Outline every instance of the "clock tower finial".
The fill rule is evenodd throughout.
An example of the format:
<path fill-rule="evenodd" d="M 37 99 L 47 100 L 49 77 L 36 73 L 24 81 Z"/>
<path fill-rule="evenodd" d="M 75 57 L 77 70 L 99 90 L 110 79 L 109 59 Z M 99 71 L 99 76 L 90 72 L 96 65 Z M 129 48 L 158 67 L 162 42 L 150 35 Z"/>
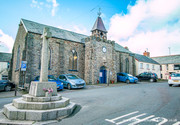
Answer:
<path fill-rule="evenodd" d="M 94 24 L 94 25 L 91 31 L 92 32 L 92 36 L 96 36 L 102 38 L 102 39 L 106 39 L 107 41 L 107 32 L 102 20 L 100 16 L 101 14 L 101 8 L 99 8 L 99 12 L 98 13 L 97 12 L 98 16 L 95 23 Z"/>
<path fill-rule="evenodd" d="M 99 8 L 99 12 L 97 13 L 100 18 L 101 12 L 101 8 Z"/>

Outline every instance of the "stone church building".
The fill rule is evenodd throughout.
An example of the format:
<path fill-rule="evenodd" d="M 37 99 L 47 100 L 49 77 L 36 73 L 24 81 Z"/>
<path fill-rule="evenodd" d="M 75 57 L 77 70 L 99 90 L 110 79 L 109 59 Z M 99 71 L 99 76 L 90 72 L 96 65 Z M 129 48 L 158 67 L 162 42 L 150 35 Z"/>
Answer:
<path fill-rule="evenodd" d="M 11 72 L 12 70 L 12 81 L 17 84 L 30 83 L 35 77 L 40 75 L 40 62 L 42 44 L 42 40 L 41 36 L 45 27 L 48 27 L 52 34 L 52 38 L 49 38 L 49 61 L 48 59 L 49 67 L 49 75 L 53 75 L 57 77 L 61 74 L 74 74 L 80 77 L 85 80 L 87 84 L 108 83 L 112 80 L 116 83 L 117 79 L 116 73 L 121 72 L 126 72 L 135 75 L 135 59 L 134 54 L 120 45 L 111 40 L 107 40 L 107 32 L 102 20 L 99 15 L 91 31 L 92 32 L 91 36 L 88 36 L 81 34 L 54 27 L 23 19 L 21 19 L 13 50 L 12 63 Z M 21 61 L 27 61 L 27 67 L 26 71 L 21 71 Z"/>

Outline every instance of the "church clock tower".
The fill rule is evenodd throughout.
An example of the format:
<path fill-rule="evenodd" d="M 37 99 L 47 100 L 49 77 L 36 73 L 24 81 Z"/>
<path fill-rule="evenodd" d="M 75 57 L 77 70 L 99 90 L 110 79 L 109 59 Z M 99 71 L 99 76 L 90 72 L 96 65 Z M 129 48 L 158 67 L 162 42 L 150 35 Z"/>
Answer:
<path fill-rule="evenodd" d="M 100 38 L 108 40 L 107 39 L 107 32 L 102 20 L 100 16 L 101 14 L 100 10 L 98 14 L 98 18 L 97 18 L 95 23 L 94 24 L 94 25 L 91 31 L 92 32 L 92 36 L 100 37 Z"/>
<path fill-rule="evenodd" d="M 100 11 L 91 31 L 92 32 L 91 36 L 86 38 L 85 41 L 85 76 L 84 78 L 87 84 L 105 83 L 109 83 L 109 81 L 113 79 L 116 80 L 116 78 L 113 78 L 116 76 L 115 69 L 115 49 L 114 51 L 115 42 L 113 41 L 107 40 L 107 32 L 102 20 L 100 16 L 101 15 Z"/>

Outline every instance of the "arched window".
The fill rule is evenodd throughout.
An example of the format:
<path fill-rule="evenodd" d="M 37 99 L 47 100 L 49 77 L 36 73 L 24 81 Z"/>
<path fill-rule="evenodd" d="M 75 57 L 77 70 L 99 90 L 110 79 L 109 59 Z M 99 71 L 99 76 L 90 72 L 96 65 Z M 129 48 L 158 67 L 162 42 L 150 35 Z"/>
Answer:
<path fill-rule="evenodd" d="M 126 58 L 126 73 L 129 73 L 129 60 L 130 59 Z"/>
<path fill-rule="evenodd" d="M 52 51 L 50 47 L 48 49 L 48 69 L 51 69 L 52 57 Z M 39 69 L 41 69 L 41 52 L 40 50 L 39 63 Z M 42 51 L 42 48 L 41 49 Z"/>
<path fill-rule="evenodd" d="M 70 52 L 69 61 L 69 70 L 77 70 L 77 52 L 74 50 L 72 50 L 71 54 Z"/>
<path fill-rule="evenodd" d="M 20 67 L 20 45 L 18 48 L 17 55 L 16 65 L 16 69 L 17 71 Z"/>
<path fill-rule="evenodd" d="M 51 65 L 52 57 L 52 51 L 50 47 L 49 46 L 48 53 L 49 56 L 47 57 L 49 57 L 48 62 L 48 69 L 51 69 Z"/>

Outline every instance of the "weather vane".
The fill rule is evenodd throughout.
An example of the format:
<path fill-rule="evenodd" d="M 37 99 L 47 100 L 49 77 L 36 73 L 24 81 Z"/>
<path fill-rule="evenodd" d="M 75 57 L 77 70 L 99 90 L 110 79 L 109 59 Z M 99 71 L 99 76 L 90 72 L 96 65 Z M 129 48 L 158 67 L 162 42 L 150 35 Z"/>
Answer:
<path fill-rule="evenodd" d="M 99 8 L 99 12 L 97 13 L 100 18 L 101 12 L 101 8 Z"/>

